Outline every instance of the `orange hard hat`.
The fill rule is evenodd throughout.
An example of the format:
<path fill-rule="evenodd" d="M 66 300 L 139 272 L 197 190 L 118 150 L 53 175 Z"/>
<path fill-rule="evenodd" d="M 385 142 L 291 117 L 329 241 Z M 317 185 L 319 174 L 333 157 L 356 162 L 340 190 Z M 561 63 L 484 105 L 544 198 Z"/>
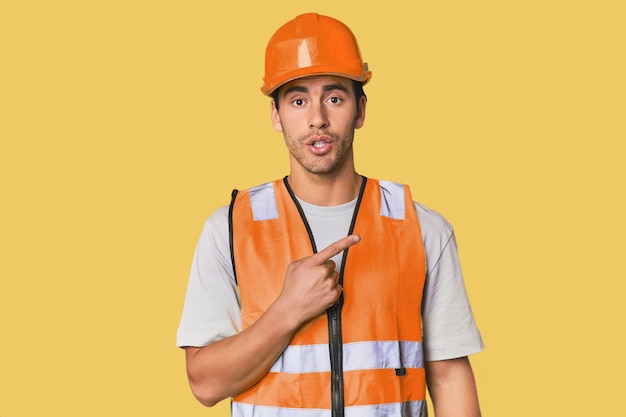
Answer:
<path fill-rule="evenodd" d="M 272 92 L 282 85 L 292 80 L 313 75 L 336 75 L 365 83 L 372 77 L 367 65 L 362 61 L 356 38 L 348 27 L 341 22 L 333 18 L 312 13 L 300 15 L 280 27 L 269 40 L 266 50 L 264 85 L 260 88 L 264 95 L 270 96 Z"/>

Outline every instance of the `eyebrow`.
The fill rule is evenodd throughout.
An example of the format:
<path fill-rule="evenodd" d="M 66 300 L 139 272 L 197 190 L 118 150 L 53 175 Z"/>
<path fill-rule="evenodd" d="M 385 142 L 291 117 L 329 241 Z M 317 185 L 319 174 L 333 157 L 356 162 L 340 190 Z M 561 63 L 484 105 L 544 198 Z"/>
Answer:
<path fill-rule="evenodd" d="M 341 91 L 347 94 L 349 93 L 348 89 L 344 86 L 340 84 L 329 84 L 323 86 L 323 91 L 326 92 L 337 90 Z M 297 85 L 293 85 L 288 88 L 284 91 L 284 97 L 290 93 L 295 92 L 308 93 L 309 91 L 307 87 Z"/>
<path fill-rule="evenodd" d="M 331 85 L 326 85 L 323 87 L 323 91 L 326 92 L 330 91 L 337 90 L 341 91 L 347 94 L 349 93 L 348 89 L 344 86 L 340 84 L 329 84 Z"/>

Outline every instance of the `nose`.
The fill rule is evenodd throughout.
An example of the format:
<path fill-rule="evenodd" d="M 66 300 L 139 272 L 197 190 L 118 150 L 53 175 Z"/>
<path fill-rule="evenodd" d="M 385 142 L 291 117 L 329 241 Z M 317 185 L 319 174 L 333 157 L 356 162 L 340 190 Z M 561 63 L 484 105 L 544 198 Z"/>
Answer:
<path fill-rule="evenodd" d="M 316 102 L 318 103 L 314 103 L 310 106 L 309 115 L 309 127 L 312 128 L 319 129 L 324 128 L 328 126 L 328 120 L 325 109 L 322 103 Z"/>

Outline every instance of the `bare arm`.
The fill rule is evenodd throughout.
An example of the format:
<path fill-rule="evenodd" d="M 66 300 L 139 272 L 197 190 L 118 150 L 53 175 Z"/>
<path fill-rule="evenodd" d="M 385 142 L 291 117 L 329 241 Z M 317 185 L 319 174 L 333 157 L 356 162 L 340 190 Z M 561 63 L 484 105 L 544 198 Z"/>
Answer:
<path fill-rule="evenodd" d="M 426 362 L 426 373 L 428 389 L 433 403 L 436 417 L 481 417 L 476 386 L 472 369 L 468 357 L 463 357 L 456 359 Z"/>
<path fill-rule="evenodd" d="M 352 235 L 338 241 L 314 255 L 292 262 L 287 269 L 282 291 L 276 300 L 256 322 L 242 332 L 204 347 L 186 347 L 187 372 L 192 392 L 201 403 L 207 406 L 212 406 L 223 399 L 236 395 L 255 383 L 265 374 L 287 345 L 300 326 L 307 321 L 321 314 L 336 302 L 343 289 L 337 284 L 338 274 L 335 270 L 335 264 L 328 259 L 360 241 L 360 236 Z"/>

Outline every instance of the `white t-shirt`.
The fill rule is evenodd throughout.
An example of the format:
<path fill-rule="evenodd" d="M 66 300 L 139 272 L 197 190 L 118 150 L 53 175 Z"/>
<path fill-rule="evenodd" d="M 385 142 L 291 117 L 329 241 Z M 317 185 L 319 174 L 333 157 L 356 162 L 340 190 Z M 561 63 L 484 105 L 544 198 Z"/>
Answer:
<path fill-rule="evenodd" d="M 462 357 L 481 351 L 484 347 L 481 336 L 476 326 L 466 292 L 458 257 L 456 243 L 452 227 L 441 215 L 415 202 L 422 232 L 427 261 L 427 273 L 422 304 L 423 344 L 425 360 L 442 360 Z M 228 217 L 229 208 L 225 205 L 207 219 L 197 245 L 192 265 L 183 312 L 177 335 L 177 346 L 182 347 L 190 346 L 201 347 L 238 333 L 241 329 L 240 299 L 232 268 L 229 240 Z M 330 244 L 347 235 L 356 203 L 355 201 L 337 206 L 316 206 L 300 201 L 313 234 L 317 249 L 321 250 Z M 342 253 L 333 258 L 339 269 Z"/>

